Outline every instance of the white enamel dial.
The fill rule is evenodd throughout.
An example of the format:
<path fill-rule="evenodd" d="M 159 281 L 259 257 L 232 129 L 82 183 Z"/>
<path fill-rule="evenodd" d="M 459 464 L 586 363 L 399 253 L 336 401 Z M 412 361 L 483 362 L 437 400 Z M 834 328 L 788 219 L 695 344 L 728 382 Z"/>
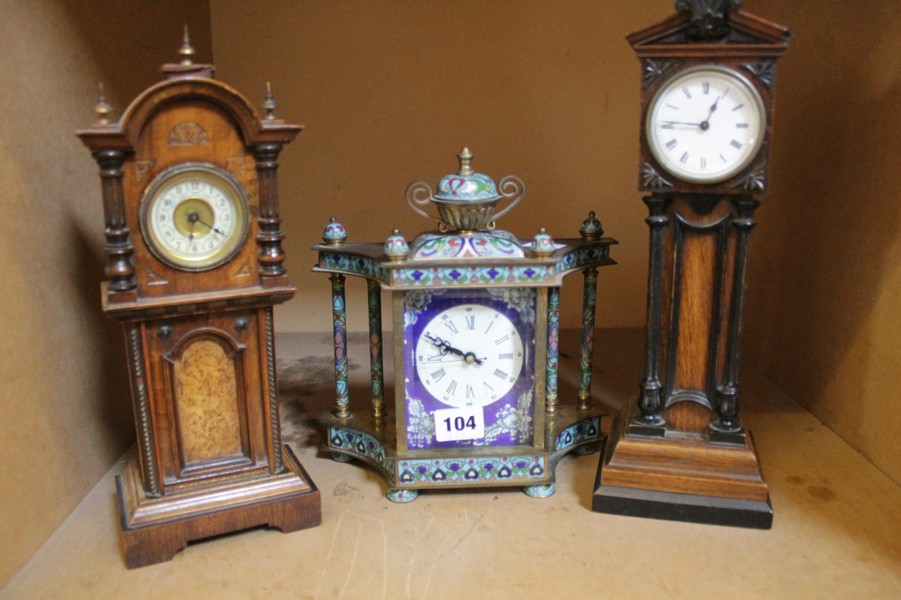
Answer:
<path fill-rule="evenodd" d="M 486 406 L 501 398 L 513 387 L 521 372 L 524 358 L 523 341 L 513 322 L 506 316 L 493 308 L 478 304 L 463 304 L 449 308 L 438 314 L 426 325 L 417 341 L 415 352 L 417 373 L 425 388 L 439 401 L 453 407 Z"/>
<path fill-rule="evenodd" d="M 141 228 L 149 247 L 157 257 L 174 267 L 189 270 L 205 270 L 220 265 L 233 256 L 243 242 L 248 227 L 247 204 L 240 186 L 230 175 L 211 165 L 199 163 L 187 163 L 165 171 L 149 186 L 142 204 L 141 217 Z"/>
<path fill-rule="evenodd" d="M 759 93 L 743 75 L 731 69 L 714 66 L 703 66 L 686 70 L 667 83 L 657 92 L 648 109 L 646 124 L 646 135 L 651 152 L 662 168 L 682 180 L 697 183 L 717 183 L 732 177 L 748 166 L 757 155 L 763 141 L 766 127 L 765 109 Z"/>

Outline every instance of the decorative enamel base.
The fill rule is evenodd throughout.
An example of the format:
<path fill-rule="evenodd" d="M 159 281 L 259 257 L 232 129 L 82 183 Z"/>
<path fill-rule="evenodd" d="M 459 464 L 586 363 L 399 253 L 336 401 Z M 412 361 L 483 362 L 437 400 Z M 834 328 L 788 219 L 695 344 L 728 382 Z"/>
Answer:
<path fill-rule="evenodd" d="M 533 498 L 547 498 L 551 496 L 555 493 L 555 484 L 546 484 L 544 485 L 528 486 L 523 488 L 523 492 L 527 495 Z"/>
<path fill-rule="evenodd" d="M 386 495 L 389 500 L 396 503 L 408 503 L 413 501 L 419 496 L 419 492 L 415 490 L 392 488 L 388 490 Z"/>
<path fill-rule="evenodd" d="M 446 489 L 458 487 L 500 487 L 521 486 L 529 496 L 541 498 L 554 494 L 555 469 L 560 460 L 567 454 L 583 447 L 596 448 L 601 439 L 600 428 L 601 417 L 597 415 L 588 416 L 570 425 L 557 429 L 554 435 L 549 436 L 545 448 L 519 447 L 456 449 L 450 456 L 446 452 L 410 451 L 400 455 L 386 440 L 385 432 L 376 433 L 345 425 L 331 414 L 322 417 L 328 428 L 328 449 L 334 457 L 340 456 L 358 459 L 371 466 L 386 479 L 388 487 L 387 497 L 394 502 L 409 502 L 415 499 L 419 491 L 429 489 Z"/>

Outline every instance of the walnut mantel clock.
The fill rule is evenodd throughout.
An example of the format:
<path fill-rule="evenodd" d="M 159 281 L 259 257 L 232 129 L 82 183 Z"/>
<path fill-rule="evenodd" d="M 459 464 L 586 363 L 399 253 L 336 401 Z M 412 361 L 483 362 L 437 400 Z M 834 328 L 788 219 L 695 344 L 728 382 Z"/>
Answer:
<path fill-rule="evenodd" d="M 615 425 L 599 466 L 593 509 L 602 512 L 764 528 L 771 526 L 772 508 L 753 440 L 741 421 L 738 369 L 746 267 L 757 199 L 768 187 L 776 61 L 787 48 L 791 36 L 786 29 L 740 10 L 740 0 L 678 0 L 674 16 L 627 36 L 642 65 L 639 189 L 650 193 L 644 200 L 649 208 L 650 250 L 645 367 L 638 400 L 626 406 Z"/>
<path fill-rule="evenodd" d="M 512 174 L 497 182 L 472 169 L 472 155 L 466 148 L 459 154 L 460 170 L 441 179 L 434 194 L 425 182 L 410 184 L 406 200 L 417 213 L 432 218 L 423 207 L 430 206 L 437 212 L 438 230 L 424 232 L 409 243 L 396 231 L 383 243 L 348 243 L 345 230 L 335 219 L 325 228 L 324 243 L 315 245 L 319 258 L 315 271 L 331 274 L 336 374 L 336 407 L 323 419 L 328 431 L 328 448 L 338 460 L 358 459 L 373 466 L 387 481 L 389 500 L 406 503 L 427 489 L 517 486 L 535 498 L 554 494 L 555 466 L 567 452 L 592 452 L 600 441 L 602 411 L 591 404 L 590 384 L 598 267 L 613 264 L 608 251 L 614 240 L 602 237 L 601 225 L 592 212 L 581 226 L 581 237 L 555 240 L 543 230 L 527 243 L 495 227 L 495 222 L 521 201 L 525 186 Z M 345 284 L 346 275 L 366 278 L 368 285 L 370 331 L 371 401 L 368 410 L 351 411 L 347 370 Z M 558 403 L 558 382 L 560 287 L 565 275 L 583 272 L 583 322 L 578 403 Z M 390 294 L 393 314 L 394 408 L 386 408 L 382 352 L 381 293 Z M 495 210 L 500 202 L 510 202 L 501 210 Z"/>
<path fill-rule="evenodd" d="M 127 565 L 133 568 L 169 559 L 191 541 L 263 524 L 289 532 L 316 525 L 321 521 L 319 493 L 288 446 L 281 445 L 273 333 L 273 306 L 294 296 L 283 262 L 276 176 L 280 151 L 301 129 L 276 118 L 270 91 L 262 119 L 242 95 L 213 78 L 213 65 L 195 64 L 186 34 L 181 63 L 163 65 L 164 80 L 148 88 L 129 105 L 118 122 L 109 122 L 109 107 L 101 98 L 98 123 L 78 133 L 100 166 L 106 231 L 107 264 L 102 292 L 103 312 L 124 323 L 137 438 L 137 454 L 117 479 L 122 544 Z"/>

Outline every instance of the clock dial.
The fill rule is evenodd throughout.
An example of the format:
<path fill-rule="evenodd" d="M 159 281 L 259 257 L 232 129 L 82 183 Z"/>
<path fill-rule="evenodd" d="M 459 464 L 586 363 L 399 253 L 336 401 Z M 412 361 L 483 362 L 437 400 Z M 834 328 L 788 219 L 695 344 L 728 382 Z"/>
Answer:
<path fill-rule="evenodd" d="M 403 364 L 406 440 L 409 448 L 519 445 L 532 442 L 535 404 L 536 291 L 531 288 L 492 288 L 477 290 L 435 290 L 406 292 L 404 302 Z"/>
<path fill-rule="evenodd" d="M 490 405 L 508 393 L 516 382 L 522 369 L 524 353 L 523 341 L 516 327 L 508 317 L 494 308 L 479 304 L 461 304 L 447 309 L 437 315 L 425 326 L 416 343 L 416 371 L 425 388 L 435 398 L 446 405 L 456 407 Z"/>
<path fill-rule="evenodd" d="M 756 157 L 763 141 L 766 125 L 765 111 L 760 95 L 749 81 L 737 71 L 721 67 L 705 66 L 686 70 L 664 85 L 655 96 L 648 109 L 646 125 L 647 140 L 652 154 L 664 169 L 680 179 L 697 183 L 717 183 L 730 178 L 746 168 Z"/>
<path fill-rule="evenodd" d="M 147 189 L 141 208 L 141 230 L 150 249 L 159 259 L 176 268 L 195 271 L 210 269 L 225 263 L 240 249 L 248 228 L 247 203 L 240 186 L 228 173 L 211 165 L 200 163 L 187 163 L 165 171 L 156 178 Z"/>

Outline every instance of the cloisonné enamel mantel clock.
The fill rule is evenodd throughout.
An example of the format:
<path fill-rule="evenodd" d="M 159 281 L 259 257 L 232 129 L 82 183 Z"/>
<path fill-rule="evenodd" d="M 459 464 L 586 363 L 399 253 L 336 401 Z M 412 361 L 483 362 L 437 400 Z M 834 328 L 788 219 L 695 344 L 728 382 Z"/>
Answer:
<path fill-rule="evenodd" d="M 741 419 L 738 374 L 746 267 L 757 199 L 768 187 L 776 61 L 787 48 L 791 36 L 786 29 L 740 10 L 740 0 L 678 0 L 676 15 L 627 37 L 643 66 L 639 189 L 650 193 L 644 200 L 649 209 L 650 249 L 645 368 L 638 401 L 627 404 L 614 427 L 600 463 L 593 507 L 601 512 L 763 528 L 772 526 L 772 508 L 753 440 Z"/>
<path fill-rule="evenodd" d="M 410 243 L 396 231 L 383 243 L 347 243 L 345 230 L 335 219 L 326 227 L 314 271 L 331 273 L 336 367 L 336 409 L 325 417 L 329 450 L 339 461 L 355 458 L 371 465 L 387 479 L 388 499 L 401 503 L 415 499 L 420 490 L 440 488 L 518 486 L 533 497 L 553 495 L 555 464 L 569 451 L 591 452 L 599 443 L 601 411 L 591 405 L 590 385 L 598 267 L 614 264 L 608 253 L 613 240 L 605 237 L 593 213 L 581 224 L 581 238 L 555 240 L 544 229 L 524 244 L 509 232 L 496 229 L 494 223 L 521 200 L 525 186 L 512 174 L 496 182 L 472 169 L 472 155 L 466 148 L 459 155 L 460 172 L 441 178 L 435 194 L 425 182 L 410 184 L 406 200 L 417 213 L 432 219 L 424 206 L 437 210 L 438 230 L 423 233 Z M 368 410 L 351 411 L 348 390 L 346 340 L 345 275 L 364 277 L 368 282 L 370 331 L 371 396 Z M 565 276 L 576 271 L 584 274 L 580 385 L 576 406 L 558 402 L 558 384 L 560 287 Z M 390 294 L 393 314 L 394 410 L 386 409 L 382 355 L 381 292 Z M 501 210 L 495 210 L 500 202 L 510 202 Z"/>
<path fill-rule="evenodd" d="M 283 262 L 276 175 L 281 147 L 294 139 L 301 129 L 276 118 L 270 92 L 262 119 L 242 95 L 213 78 L 213 65 L 194 64 L 186 32 L 181 64 L 163 65 L 164 80 L 147 89 L 130 104 L 118 122 L 109 122 L 109 105 L 100 99 L 97 123 L 78 134 L 99 164 L 106 226 L 107 263 L 102 291 L 103 312 L 124 323 L 137 438 L 137 454 L 117 479 L 122 544 L 127 565 L 132 568 L 170 559 L 190 541 L 264 524 L 289 532 L 316 525 L 321 521 L 319 493 L 289 448 L 281 444 L 273 333 L 273 306 L 294 296 Z"/>

